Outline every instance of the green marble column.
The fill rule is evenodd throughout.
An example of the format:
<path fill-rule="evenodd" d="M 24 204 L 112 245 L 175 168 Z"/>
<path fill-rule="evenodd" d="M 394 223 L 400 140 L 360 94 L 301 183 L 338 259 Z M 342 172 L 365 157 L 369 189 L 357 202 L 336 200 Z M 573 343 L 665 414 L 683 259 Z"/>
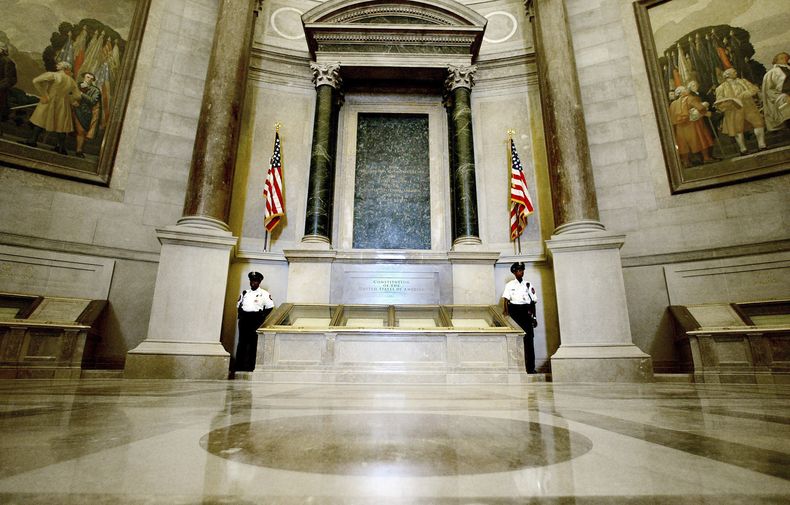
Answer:
<path fill-rule="evenodd" d="M 474 148 L 471 107 L 471 88 L 473 84 L 473 77 L 476 70 L 475 66 L 463 67 L 449 66 L 446 87 L 449 94 L 447 103 L 450 138 L 451 182 L 453 213 L 453 245 L 468 244 L 480 244 L 477 204 Z"/>
<path fill-rule="evenodd" d="M 339 64 L 322 65 L 311 63 L 313 74 L 313 81 L 316 86 L 316 103 L 307 198 L 307 204 L 303 242 L 330 242 L 333 200 L 333 188 L 335 165 L 338 117 L 341 98 L 339 88 L 342 82 L 339 75 Z"/>

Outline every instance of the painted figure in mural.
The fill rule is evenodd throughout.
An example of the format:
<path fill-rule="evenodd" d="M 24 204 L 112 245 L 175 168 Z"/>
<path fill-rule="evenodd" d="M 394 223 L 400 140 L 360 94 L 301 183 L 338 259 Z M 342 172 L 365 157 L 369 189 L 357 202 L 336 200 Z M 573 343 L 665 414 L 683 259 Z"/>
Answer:
<path fill-rule="evenodd" d="M 258 337 L 257 330 L 275 306 L 271 294 L 259 287 L 264 277 L 260 272 L 250 272 L 248 276 L 250 285 L 250 291 L 244 290 L 237 301 L 238 317 L 238 330 L 239 336 L 234 367 L 234 371 L 253 371 L 256 363 Z"/>
<path fill-rule="evenodd" d="M 520 261 L 512 264 L 510 269 L 515 278 L 507 283 L 502 294 L 503 306 L 503 314 L 512 318 L 525 332 L 523 339 L 525 352 L 525 362 L 527 373 L 535 374 L 534 329 L 537 325 L 536 312 L 536 306 L 538 299 L 535 288 L 528 282 L 523 279 L 525 264 Z"/>
<path fill-rule="evenodd" d="M 724 81 L 716 89 L 716 100 L 715 105 L 724 115 L 721 127 L 722 132 L 735 139 L 741 154 L 746 154 L 747 149 L 743 132 L 752 128 L 758 143 L 758 149 L 766 149 L 764 128 L 765 123 L 754 99 L 760 91 L 756 85 L 745 79 L 739 78 L 737 72 L 734 68 L 728 68 L 723 73 Z"/>
<path fill-rule="evenodd" d="M 0 42 L 0 123 L 8 119 L 9 113 L 8 97 L 11 89 L 17 82 L 17 75 L 16 66 L 13 60 L 9 56 L 8 45 L 4 42 Z M 2 125 L 0 124 L 0 136 L 2 136 Z"/>
<path fill-rule="evenodd" d="M 704 45 L 704 41 L 701 33 L 698 31 L 694 37 L 688 36 L 689 48 L 689 53 L 696 72 L 697 78 L 702 90 L 710 90 L 713 85 L 712 79 L 715 75 L 715 71 L 710 65 L 707 56 L 707 50 Z"/>
<path fill-rule="evenodd" d="M 80 69 L 84 60 L 86 47 L 89 37 L 87 25 L 83 25 L 81 30 L 72 44 L 73 50 L 73 71 L 75 75 L 79 75 Z"/>
<path fill-rule="evenodd" d="M 788 63 L 790 59 L 790 55 L 786 52 L 781 52 L 775 56 L 772 62 L 774 66 L 764 75 L 762 86 L 765 119 L 768 130 L 778 130 L 787 126 L 790 119 L 790 66 Z"/>
<path fill-rule="evenodd" d="M 684 167 L 688 167 L 692 165 L 690 154 L 702 154 L 703 163 L 709 163 L 715 161 L 711 155 L 711 149 L 714 143 L 713 138 L 705 122 L 705 118 L 710 115 L 707 102 L 702 102 L 697 94 L 687 87 L 681 86 L 675 90 L 676 99 L 670 104 L 669 111 L 670 119 L 675 131 L 677 149 Z M 696 88 L 697 84 L 694 80 L 689 85 Z"/>
<path fill-rule="evenodd" d="M 72 115 L 72 106 L 78 105 L 81 93 L 77 84 L 72 77 L 71 64 L 65 61 L 57 63 L 55 72 L 46 72 L 33 79 L 33 84 L 40 93 L 40 100 L 29 120 L 33 125 L 33 133 L 30 139 L 21 143 L 35 148 L 41 133 L 45 131 L 56 133 L 57 141 L 55 151 L 61 154 L 67 154 L 65 145 L 66 135 L 75 130 Z"/>
<path fill-rule="evenodd" d="M 101 114 L 102 105 L 101 90 L 94 84 L 96 80 L 95 75 L 89 72 L 82 73 L 82 81 L 79 85 L 81 94 L 78 105 L 74 109 L 74 122 L 76 137 L 76 156 L 84 159 L 83 147 L 86 139 L 94 139 L 97 130 Z"/>
<path fill-rule="evenodd" d="M 721 59 L 716 40 L 715 33 L 712 29 L 710 33 L 705 35 L 705 46 L 707 49 L 707 61 L 713 73 L 710 80 L 714 83 L 720 83 L 723 79 L 723 71 L 724 67 Z"/>
<path fill-rule="evenodd" d="M 72 32 L 68 30 L 66 37 L 66 41 L 61 49 L 58 53 L 56 57 L 56 61 L 61 62 L 68 62 L 73 68 L 74 64 L 74 49 L 72 37 Z"/>
<path fill-rule="evenodd" d="M 726 46 L 734 67 L 738 71 L 741 76 L 753 82 L 755 79 L 751 66 L 749 64 L 749 57 L 744 43 L 738 36 L 733 29 L 730 29 L 728 36 L 725 40 Z"/>

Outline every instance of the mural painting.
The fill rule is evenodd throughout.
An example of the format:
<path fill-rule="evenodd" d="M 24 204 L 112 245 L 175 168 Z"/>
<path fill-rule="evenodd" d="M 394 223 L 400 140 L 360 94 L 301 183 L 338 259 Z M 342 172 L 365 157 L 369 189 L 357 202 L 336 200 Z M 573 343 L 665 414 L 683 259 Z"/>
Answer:
<path fill-rule="evenodd" d="M 0 159 L 16 166 L 103 184 L 108 182 L 126 103 L 139 40 L 149 0 L 107 0 L 89 3 L 64 0 L 37 3 L 14 0 L 0 0 L 0 12 L 5 13 L 0 28 Z"/>
<path fill-rule="evenodd" d="M 788 64 L 790 41 L 786 27 L 790 21 L 790 11 L 782 7 L 782 0 L 747 0 L 736 2 L 725 0 L 639 0 L 635 6 L 652 93 L 673 192 L 692 190 L 786 171 L 790 162 L 790 102 L 788 98 L 790 70 Z"/>

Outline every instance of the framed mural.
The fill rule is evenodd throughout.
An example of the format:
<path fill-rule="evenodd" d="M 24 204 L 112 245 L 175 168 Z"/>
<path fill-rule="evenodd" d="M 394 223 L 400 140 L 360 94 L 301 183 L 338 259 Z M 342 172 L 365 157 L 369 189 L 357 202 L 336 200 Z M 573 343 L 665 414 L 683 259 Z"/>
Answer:
<path fill-rule="evenodd" d="M 49 2 L 19 2 L 15 0 L 0 0 L 3 21 L 0 25 L 0 161 L 12 166 L 103 185 L 109 182 L 150 0 L 100 0 L 92 2 L 53 1 Z"/>
<path fill-rule="evenodd" d="M 672 192 L 690 191 L 784 172 L 790 168 L 790 104 L 788 97 L 790 70 L 788 65 L 790 13 L 784 0 L 636 0 L 634 6 Z"/>

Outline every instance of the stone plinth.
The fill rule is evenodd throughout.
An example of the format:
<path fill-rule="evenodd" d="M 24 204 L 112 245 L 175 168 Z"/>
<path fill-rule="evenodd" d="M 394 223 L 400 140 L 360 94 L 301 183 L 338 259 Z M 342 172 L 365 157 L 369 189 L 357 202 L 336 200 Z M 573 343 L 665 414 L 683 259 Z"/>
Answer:
<path fill-rule="evenodd" d="M 623 277 L 619 250 L 624 241 L 624 236 L 600 232 L 570 233 L 553 236 L 547 245 L 553 257 L 561 346 L 551 358 L 552 378 L 554 382 L 652 382 L 652 365 L 650 357 L 633 344 L 627 310 Z"/>
<path fill-rule="evenodd" d="M 498 294 L 496 290 L 494 274 L 494 265 L 499 257 L 499 253 L 473 250 L 460 251 L 458 245 L 455 250 L 448 253 L 449 259 L 452 265 L 453 287 L 453 304 L 482 304 L 489 303 L 493 300 L 498 300 Z"/>
<path fill-rule="evenodd" d="M 128 353 L 124 377 L 129 378 L 159 378 L 222 379 L 228 377 L 229 355 L 220 343 L 223 308 L 230 255 L 238 240 L 228 232 L 179 225 L 157 230 L 162 247 L 148 333 L 144 341 Z"/>
<path fill-rule="evenodd" d="M 328 243 L 315 242 L 316 249 L 285 250 L 284 253 L 289 263 L 288 274 L 288 301 L 295 303 L 301 302 L 312 303 L 329 303 L 330 299 L 331 276 L 332 264 L 336 256 L 336 251 L 318 249 L 318 247 L 328 246 Z M 302 246 L 307 245 L 303 242 Z"/>

